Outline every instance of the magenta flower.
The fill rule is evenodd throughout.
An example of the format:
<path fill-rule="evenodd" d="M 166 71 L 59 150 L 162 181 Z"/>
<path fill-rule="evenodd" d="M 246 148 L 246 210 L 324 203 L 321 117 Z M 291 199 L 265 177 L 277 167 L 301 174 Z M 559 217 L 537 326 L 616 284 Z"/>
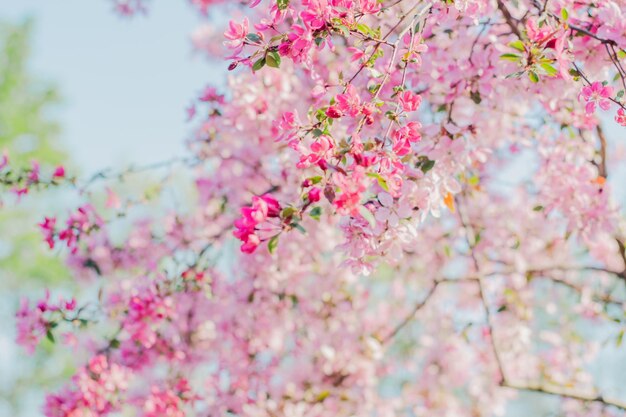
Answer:
<path fill-rule="evenodd" d="M 64 166 L 60 165 L 56 167 L 53 173 L 53 177 L 58 178 L 63 178 L 65 175 L 65 171 Z"/>
<path fill-rule="evenodd" d="M 321 197 L 321 189 L 318 187 L 313 187 L 309 192 L 308 197 L 309 201 L 313 203 L 319 201 Z"/>
<path fill-rule="evenodd" d="M 261 196 L 254 196 L 252 200 L 252 206 L 248 207 L 243 207 L 240 209 L 241 217 L 234 222 L 235 229 L 232 234 L 242 241 L 241 251 L 245 253 L 253 253 L 262 241 L 256 233 L 258 224 L 265 222 L 269 218 L 275 218 L 280 216 L 281 207 L 279 202 L 269 194 L 265 194 Z"/>

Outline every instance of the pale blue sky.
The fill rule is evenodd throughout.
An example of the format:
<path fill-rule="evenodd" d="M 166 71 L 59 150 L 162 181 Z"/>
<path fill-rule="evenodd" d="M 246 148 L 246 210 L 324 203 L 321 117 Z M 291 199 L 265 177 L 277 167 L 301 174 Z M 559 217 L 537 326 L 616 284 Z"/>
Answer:
<path fill-rule="evenodd" d="M 73 160 L 87 173 L 111 166 L 133 163 L 144 163 L 166 159 L 184 152 L 183 141 L 189 132 L 184 110 L 192 97 L 208 82 L 219 83 L 225 62 L 210 63 L 193 52 L 189 35 L 202 21 L 187 2 L 179 0 L 163 0 L 155 1 L 148 17 L 124 19 L 113 13 L 111 3 L 106 0 L 0 0 L 0 19 L 15 21 L 31 16 L 36 20 L 31 68 L 39 76 L 57 83 L 65 102 L 55 116 L 61 123 L 63 129 L 62 140 L 70 151 Z"/>

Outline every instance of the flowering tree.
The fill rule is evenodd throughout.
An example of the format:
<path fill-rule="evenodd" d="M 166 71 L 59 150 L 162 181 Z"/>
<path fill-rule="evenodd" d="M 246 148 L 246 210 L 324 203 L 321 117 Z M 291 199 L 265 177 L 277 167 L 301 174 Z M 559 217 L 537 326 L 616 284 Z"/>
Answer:
<path fill-rule="evenodd" d="M 516 398 L 548 399 L 554 416 L 621 416 L 626 408 L 626 391 L 590 372 L 610 346 L 620 346 L 626 324 L 626 266 L 622 214 L 607 179 L 619 162 L 598 121 L 603 113 L 625 126 L 626 4 L 616 0 L 257 0 L 237 2 L 191 0 L 204 15 L 219 9 L 233 17 L 221 36 L 210 29 L 194 33 L 194 45 L 209 56 L 228 54 L 230 75 L 223 91 L 208 86 L 187 110 L 197 127 L 189 145 L 190 157 L 169 163 L 170 169 L 190 171 L 196 190 L 190 204 L 149 211 L 141 198 L 120 198 L 110 187 L 105 205 L 91 189 L 96 182 L 120 177 L 104 172 L 85 182 L 69 177 L 63 168 L 12 170 L 6 158 L 0 176 L 6 188 L 21 194 L 32 188 L 64 185 L 75 188 L 85 203 L 64 219 L 50 213 L 39 225 L 50 248 L 67 247 L 67 261 L 87 290 L 83 299 L 47 297 L 34 304 L 25 300 L 17 313 L 18 341 L 32 351 L 44 337 L 69 344 L 76 353 L 77 371 L 65 388 L 46 397 L 45 416 L 101 416 L 119 413 L 149 416 L 488 416 L 505 414 Z M 117 2 L 124 15 L 144 11 L 150 5 L 135 0 Z"/>

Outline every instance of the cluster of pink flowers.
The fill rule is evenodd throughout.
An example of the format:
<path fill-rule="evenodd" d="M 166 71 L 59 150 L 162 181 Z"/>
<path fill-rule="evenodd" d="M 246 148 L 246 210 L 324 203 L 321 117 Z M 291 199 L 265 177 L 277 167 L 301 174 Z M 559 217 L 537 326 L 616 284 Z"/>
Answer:
<path fill-rule="evenodd" d="M 44 236 L 44 240 L 49 246 L 53 250 L 57 241 L 63 241 L 72 253 L 76 253 L 81 236 L 99 228 L 103 226 L 103 221 L 91 205 L 87 204 L 80 207 L 68 217 L 65 228 L 58 230 L 56 226 L 57 219 L 53 217 L 45 217 L 43 222 L 37 224 Z"/>
<path fill-rule="evenodd" d="M 66 319 L 69 313 L 74 312 L 76 308 L 76 300 L 72 299 L 68 301 L 61 299 L 55 304 L 50 304 L 50 293 L 46 292 L 45 298 L 38 301 L 32 308 L 26 297 L 21 300 L 20 307 L 16 314 L 17 324 L 17 343 L 23 346 L 31 355 L 43 338 L 47 336 L 52 339 L 52 329 L 58 325 L 60 321 Z"/>
<path fill-rule="evenodd" d="M 247 253 L 253 253 L 262 241 L 257 233 L 259 225 L 265 222 L 270 218 L 276 218 L 280 216 L 281 207 L 277 200 L 267 193 L 265 195 L 253 197 L 251 206 L 241 208 L 241 218 L 235 222 L 236 230 L 233 232 L 234 236 L 242 241 L 241 251 Z"/>
<path fill-rule="evenodd" d="M 196 192 L 183 207 L 160 207 L 103 185 L 108 197 L 83 205 L 64 222 L 49 214 L 39 225 L 50 248 L 66 242 L 68 263 L 93 305 L 93 324 L 74 301 L 30 307 L 26 301 L 18 312 L 18 340 L 30 350 L 62 322 L 71 327 L 78 370 L 66 389 L 48 396 L 44 413 L 49 417 L 119 414 L 181 417 L 186 415 L 279 416 L 488 416 L 505 413 L 508 401 L 524 391 L 571 398 L 578 405 L 550 403 L 546 414 L 586 415 L 588 398 L 602 398 L 607 415 L 626 408 L 613 395 L 593 391 L 588 363 L 603 355 L 606 336 L 622 344 L 624 295 L 615 290 L 624 280 L 626 231 L 613 184 L 620 147 L 604 131 L 596 110 L 617 106 L 616 123 L 626 126 L 623 98 L 626 6 L 616 1 L 535 1 L 256 0 L 237 2 L 190 0 L 202 14 L 243 9 L 221 28 L 207 30 L 195 44 L 211 57 L 227 54 L 231 71 L 224 87 L 204 87 L 187 108 L 194 136 L 189 140 L 189 176 Z M 33 166 L 22 181 L 36 183 L 46 176 Z M 116 0 L 130 13 L 144 7 L 145 2 Z M 163 196 L 180 184 L 161 182 Z M 593 335 L 584 332 L 591 324 L 600 330 Z"/>
<path fill-rule="evenodd" d="M 156 328 L 160 321 L 170 319 L 173 313 L 172 304 L 172 300 L 166 297 L 161 296 L 159 292 L 152 288 L 144 290 L 141 294 L 133 295 L 130 299 L 128 305 L 128 312 L 123 325 L 126 331 L 130 333 L 133 340 L 145 348 L 149 348 L 155 345 L 157 338 Z"/>
<path fill-rule="evenodd" d="M 162 389 L 156 386 L 152 387 L 149 395 L 144 402 L 143 409 L 145 417 L 185 417 L 187 414 L 183 408 L 185 403 L 191 400 L 190 393 L 190 387 L 186 379 L 180 379 L 176 384 L 175 390 L 169 389 Z"/>
<path fill-rule="evenodd" d="M 72 379 L 77 389 L 68 389 L 59 394 L 48 396 L 44 408 L 45 415 L 49 417 L 74 417 L 105 416 L 119 408 L 119 396 L 128 388 L 128 384 L 131 374 L 127 369 L 115 363 L 110 364 L 106 356 L 102 355 L 97 355 L 90 360 L 88 365 L 78 370 Z"/>
<path fill-rule="evenodd" d="M 37 161 L 33 161 L 30 168 L 11 167 L 9 163 L 9 159 L 8 155 L 5 151 L 0 158 L 0 186 L 9 189 L 19 197 L 28 194 L 30 188 L 38 188 L 56 185 L 65 177 L 65 168 L 61 165 L 57 166 L 49 175 L 44 175 L 46 179 L 42 178 L 40 165 Z"/>
<path fill-rule="evenodd" d="M 249 57 L 241 57 L 245 45 L 257 46 L 265 43 L 265 37 L 264 32 L 272 30 L 278 25 L 285 22 L 288 17 L 301 22 L 292 24 L 284 37 L 280 37 L 263 47 L 267 50 L 276 50 L 281 56 L 290 58 L 296 63 L 301 63 L 307 59 L 310 52 L 317 45 L 319 49 L 327 45 L 332 49 L 333 45 L 329 35 L 338 27 L 344 25 L 353 26 L 358 16 L 374 15 L 380 12 L 382 8 L 380 2 L 373 0 L 312 0 L 303 2 L 301 11 L 297 12 L 295 6 L 289 1 L 282 0 L 274 2 L 270 10 L 270 16 L 254 26 L 259 32 L 248 36 L 249 24 L 246 17 L 241 24 L 231 20 L 228 29 L 223 35 L 229 40 L 224 44 L 234 51 L 231 57 L 235 63 L 242 62 L 252 65 L 254 54 Z M 258 5 L 260 0 L 250 2 L 249 7 L 254 7 Z"/>

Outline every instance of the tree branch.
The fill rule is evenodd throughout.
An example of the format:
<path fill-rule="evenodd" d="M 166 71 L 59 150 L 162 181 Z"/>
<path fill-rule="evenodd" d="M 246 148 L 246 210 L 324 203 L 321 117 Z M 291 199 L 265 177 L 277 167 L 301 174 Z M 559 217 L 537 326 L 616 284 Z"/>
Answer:
<path fill-rule="evenodd" d="M 596 393 L 584 393 L 569 391 L 564 388 L 556 386 L 550 386 L 541 384 L 535 385 L 529 385 L 515 384 L 505 381 L 499 385 L 505 388 L 515 389 L 521 391 L 532 392 L 549 395 L 558 396 L 564 398 L 568 398 L 586 402 L 594 402 L 603 404 L 603 405 L 615 407 L 626 411 L 626 402 L 615 399 L 609 399 Z"/>
<path fill-rule="evenodd" d="M 521 31 L 520 31 L 516 20 L 511 14 L 507 8 L 502 0 L 497 0 L 498 8 L 504 17 L 508 25 L 516 36 L 521 39 L 522 37 Z"/>
<path fill-rule="evenodd" d="M 506 381 L 503 364 L 499 351 L 496 344 L 494 330 L 494 323 L 493 318 L 485 292 L 483 281 L 480 271 L 480 266 L 477 258 L 474 252 L 474 248 L 476 244 L 476 237 L 474 229 L 470 226 L 470 222 L 465 220 L 461 205 L 458 198 L 457 203 L 459 218 L 462 225 L 466 232 L 465 237 L 467 243 L 470 249 L 470 254 L 473 261 L 475 270 L 478 275 L 478 281 L 477 279 L 479 295 L 482 302 L 488 328 L 489 329 L 491 349 L 499 371 L 499 383 Z M 469 237 L 470 233 L 472 237 L 471 242 Z"/>
<path fill-rule="evenodd" d="M 426 295 L 421 301 L 416 304 L 410 312 L 401 322 L 396 325 L 390 333 L 381 340 L 381 343 L 384 344 L 388 342 L 396 336 L 416 315 L 428 302 L 434 294 L 440 282 L 441 281 L 435 281 L 435 282 Z"/>

